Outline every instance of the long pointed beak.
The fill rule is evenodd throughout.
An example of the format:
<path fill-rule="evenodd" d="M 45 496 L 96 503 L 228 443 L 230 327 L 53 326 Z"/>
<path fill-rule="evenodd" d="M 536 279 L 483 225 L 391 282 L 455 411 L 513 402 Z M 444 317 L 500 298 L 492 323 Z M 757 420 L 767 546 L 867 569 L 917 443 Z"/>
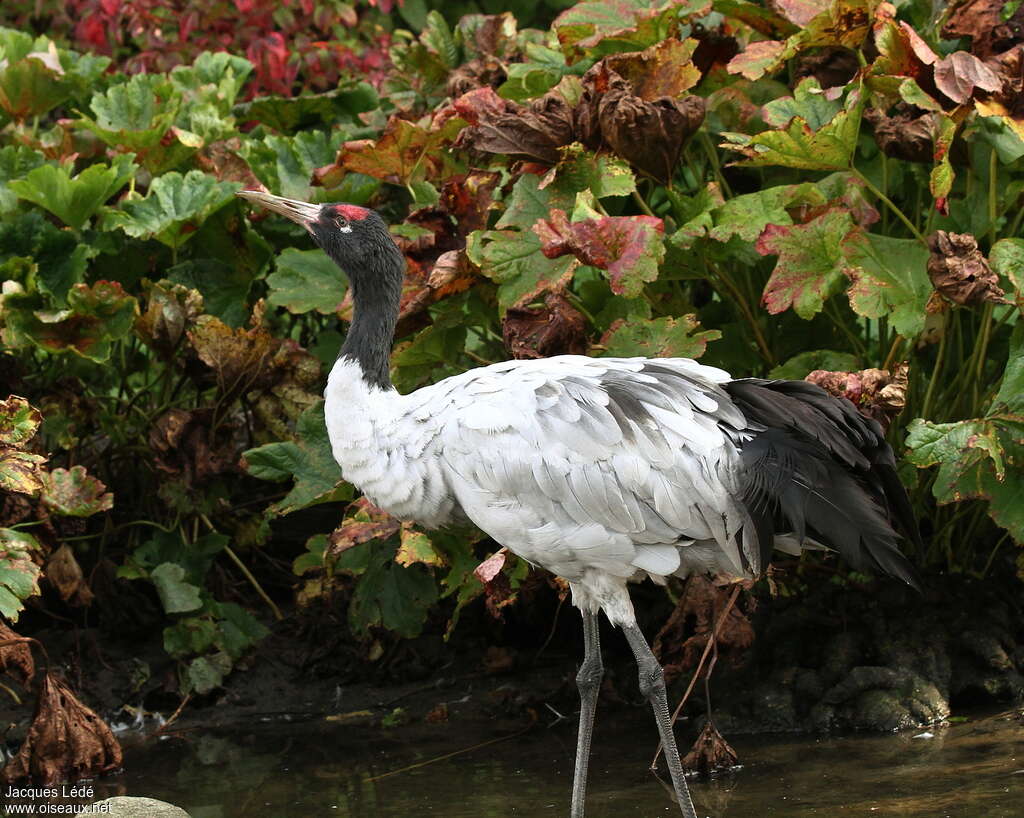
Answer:
<path fill-rule="evenodd" d="M 237 191 L 236 195 L 276 213 L 284 216 L 311 231 L 312 224 L 318 220 L 320 212 L 320 206 L 296 200 L 289 199 L 254 190 Z"/>

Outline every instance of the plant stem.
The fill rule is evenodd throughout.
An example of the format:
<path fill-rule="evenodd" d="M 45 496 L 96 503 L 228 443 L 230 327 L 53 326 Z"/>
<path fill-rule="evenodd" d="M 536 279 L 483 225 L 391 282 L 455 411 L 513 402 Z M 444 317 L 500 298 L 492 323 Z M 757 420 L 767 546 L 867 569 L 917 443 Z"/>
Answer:
<path fill-rule="evenodd" d="M 714 266 L 710 261 L 706 261 L 708 269 L 714 273 L 714 278 L 721 282 L 741 312 L 754 333 L 755 339 L 762 356 L 769 365 L 774 365 L 776 360 L 769 346 L 761 328 L 755 316 L 744 298 L 734 283 L 721 271 Z"/>
<path fill-rule="evenodd" d="M 996 179 L 998 168 L 998 157 L 994 146 L 990 151 L 989 174 L 988 205 L 988 213 L 990 221 L 989 230 L 989 238 L 990 246 L 995 243 L 996 239 L 997 202 Z"/>
<path fill-rule="evenodd" d="M 926 393 L 920 415 L 923 419 L 928 419 L 936 385 L 943 368 L 948 334 L 950 330 L 948 326 L 944 326 L 940 340 L 936 360 Z"/>
<path fill-rule="evenodd" d="M 636 189 L 632 190 L 632 198 L 639 208 L 645 215 L 657 218 L 654 213 Z"/>
<path fill-rule="evenodd" d="M 276 620 L 280 622 L 283 618 L 279 608 L 267 594 L 255 577 L 230 546 L 225 545 L 224 550 L 227 555 L 235 564 L 252 586 L 257 593 L 266 603 L 271 610 Z M 216 532 L 215 528 L 205 514 L 200 513 L 198 516 L 211 531 Z"/>
<path fill-rule="evenodd" d="M 873 193 L 904 223 L 917 240 L 926 245 L 925 238 L 899 207 L 898 207 L 861 172 L 855 167 L 851 167 L 852 173 Z"/>

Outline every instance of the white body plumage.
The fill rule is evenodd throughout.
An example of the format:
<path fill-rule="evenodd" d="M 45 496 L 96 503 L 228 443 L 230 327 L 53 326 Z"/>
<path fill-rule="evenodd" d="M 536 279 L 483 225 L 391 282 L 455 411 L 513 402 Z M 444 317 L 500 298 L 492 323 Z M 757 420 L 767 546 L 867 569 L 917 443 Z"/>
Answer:
<path fill-rule="evenodd" d="M 694 570 L 749 577 L 758 571 L 756 549 L 748 549 L 741 559 L 743 512 L 737 501 L 738 443 L 749 435 L 746 420 L 719 385 L 730 380 L 728 373 L 685 359 L 658 359 L 656 369 L 648 359 L 595 359 L 578 356 L 563 356 L 532 361 L 510 361 L 476 369 L 405 395 L 368 384 L 354 361 L 342 357 L 334 366 L 325 392 L 327 425 L 334 453 L 345 478 L 356 485 L 378 506 L 397 517 L 436 527 L 462 515 L 516 554 L 569 580 L 577 606 L 604 611 L 615 624 L 634 620 L 625 582 L 646 575 L 657 581 Z"/>

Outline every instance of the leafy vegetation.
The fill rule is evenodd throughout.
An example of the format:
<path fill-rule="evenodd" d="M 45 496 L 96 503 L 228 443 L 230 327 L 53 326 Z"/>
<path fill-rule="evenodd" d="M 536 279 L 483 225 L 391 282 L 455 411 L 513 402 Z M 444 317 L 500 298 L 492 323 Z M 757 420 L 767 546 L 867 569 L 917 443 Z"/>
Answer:
<path fill-rule="evenodd" d="M 379 639 L 418 635 L 439 609 L 452 629 L 464 607 L 480 597 L 495 615 L 512 600 L 528 569 L 510 557 L 476 567 L 496 547 L 473 532 L 423 532 L 383 517 L 344 484 L 330 455 L 319 392 L 352 315 L 344 277 L 295 226 L 247 210 L 232 194 L 246 186 L 313 201 L 348 201 L 380 209 L 409 261 L 392 376 L 404 391 L 510 354 L 689 355 L 742 376 L 811 377 L 886 423 L 925 533 L 926 550 L 911 557 L 926 568 L 981 575 L 1009 568 L 1024 540 L 1024 184 L 1020 4 L 817 0 L 763 4 L 738 0 L 599 0 L 448 18 L 421 0 L 356 7 L 339 2 L 232 3 L 76 0 L 46 19 L 33 18 L 35 3 L 14 1 L 1 14 L 0 97 L 0 382 L 0 612 L 11 621 L 44 589 L 73 609 L 95 604 L 89 578 L 110 568 L 109 595 L 144 589 L 184 692 L 211 692 L 264 632 L 283 601 L 343 600 L 353 632 L 379 653 Z M 294 572 L 291 584 L 279 580 L 281 561 Z"/>

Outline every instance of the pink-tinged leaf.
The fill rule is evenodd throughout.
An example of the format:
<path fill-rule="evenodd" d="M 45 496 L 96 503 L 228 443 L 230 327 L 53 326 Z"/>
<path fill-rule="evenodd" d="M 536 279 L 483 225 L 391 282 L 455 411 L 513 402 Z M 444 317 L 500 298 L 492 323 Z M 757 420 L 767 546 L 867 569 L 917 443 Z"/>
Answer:
<path fill-rule="evenodd" d="M 734 74 L 739 74 L 752 81 L 757 80 L 776 67 L 781 62 L 785 47 L 784 43 L 771 40 L 753 42 L 742 52 L 731 59 L 727 65 L 727 72 Z"/>
<path fill-rule="evenodd" d="M 49 509 L 57 514 L 76 517 L 87 517 L 102 511 L 110 510 L 113 506 L 113 494 L 106 491 L 106 486 L 98 479 L 88 474 L 85 466 L 77 465 L 68 470 L 61 468 L 54 469 L 43 478 L 43 487 L 42 500 Z"/>
<path fill-rule="evenodd" d="M 773 0 L 770 4 L 784 17 L 791 22 L 802 27 L 811 21 L 815 16 L 828 9 L 830 4 L 829 0 Z"/>
<path fill-rule="evenodd" d="M 538 221 L 532 229 L 541 240 L 543 255 L 552 259 L 571 253 L 583 263 L 607 271 L 612 292 L 634 298 L 640 294 L 645 283 L 656 280 L 659 265 L 665 253 L 663 239 L 664 225 L 661 219 L 649 216 L 603 217 L 570 223 L 564 210 L 551 210 L 551 219 Z"/>
<path fill-rule="evenodd" d="M 998 75 L 984 63 L 972 54 L 962 51 L 957 51 L 936 63 L 934 67 L 934 77 L 937 88 L 950 99 L 959 104 L 964 104 L 970 99 L 976 89 L 992 92 L 1002 90 L 1002 83 Z"/>
<path fill-rule="evenodd" d="M 503 547 L 498 551 L 479 564 L 473 571 L 474 576 L 485 584 L 491 582 L 501 571 L 505 563 L 507 553 L 507 549 Z"/>
<path fill-rule="evenodd" d="M 776 254 L 780 257 L 763 293 L 763 300 L 770 314 L 778 314 L 792 307 L 801 318 L 810 319 L 822 309 L 825 299 L 839 291 L 844 280 L 843 273 L 845 259 L 841 245 L 842 241 L 853 228 L 853 221 L 849 212 L 842 209 L 832 209 L 804 224 L 788 226 L 768 225 L 756 242 L 756 250 L 763 255 Z"/>

